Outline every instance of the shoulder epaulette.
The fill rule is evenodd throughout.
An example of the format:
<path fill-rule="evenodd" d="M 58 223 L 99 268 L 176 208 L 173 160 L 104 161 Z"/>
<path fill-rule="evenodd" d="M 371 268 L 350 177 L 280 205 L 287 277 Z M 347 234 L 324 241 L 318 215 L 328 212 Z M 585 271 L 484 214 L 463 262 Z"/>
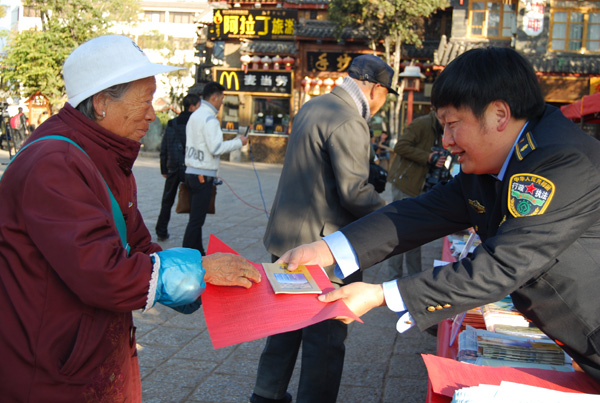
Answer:
<path fill-rule="evenodd" d="M 537 145 L 533 137 L 532 133 L 528 130 L 521 138 L 517 144 L 515 150 L 517 156 L 520 161 L 524 159 L 529 153 L 536 149 Z"/>

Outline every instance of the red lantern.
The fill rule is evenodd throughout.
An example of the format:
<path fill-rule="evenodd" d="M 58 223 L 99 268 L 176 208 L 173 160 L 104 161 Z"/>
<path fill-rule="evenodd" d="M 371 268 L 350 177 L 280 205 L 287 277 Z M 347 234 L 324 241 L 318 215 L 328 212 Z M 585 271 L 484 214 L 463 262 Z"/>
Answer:
<path fill-rule="evenodd" d="M 282 59 L 280 56 L 274 56 L 272 59 L 272 68 L 276 70 L 279 70 L 281 65 Z"/>
<path fill-rule="evenodd" d="M 241 63 L 242 61 L 242 67 L 245 73 L 249 72 L 248 71 L 248 65 L 251 63 L 252 59 L 249 55 L 245 54 L 247 55 L 242 55 L 240 58 Z"/>
<path fill-rule="evenodd" d="M 259 66 L 261 59 L 259 56 L 255 55 L 256 56 L 253 56 L 251 60 L 252 64 L 251 68 L 254 69 L 259 69 Z"/>
<path fill-rule="evenodd" d="M 334 81 L 330 76 L 323 81 L 323 83 L 325 86 L 325 92 L 328 93 L 331 91 L 334 84 Z"/>
<path fill-rule="evenodd" d="M 319 78 L 316 78 L 312 80 L 312 83 L 314 86 L 312 93 L 312 95 L 320 95 L 321 84 L 322 86 L 323 82 L 324 81 Z"/>
<path fill-rule="evenodd" d="M 265 55 L 262 59 L 261 57 L 262 69 L 265 70 L 269 70 L 271 65 L 272 59 L 267 55 Z"/>
<path fill-rule="evenodd" d="M 312 78 L 305 76 L 305 78 L 301 80 L 301 84 L 303 87 L 305 93 L 307 93 L 309 92 L 312 81 Z"/>
<path fill-rule="evenodd" d="M 291 70 L 295 62 L 294 58 L 290 57 L 291 56 L 287 56 L 282 60 L 285 66 L 285 70 Z"/>

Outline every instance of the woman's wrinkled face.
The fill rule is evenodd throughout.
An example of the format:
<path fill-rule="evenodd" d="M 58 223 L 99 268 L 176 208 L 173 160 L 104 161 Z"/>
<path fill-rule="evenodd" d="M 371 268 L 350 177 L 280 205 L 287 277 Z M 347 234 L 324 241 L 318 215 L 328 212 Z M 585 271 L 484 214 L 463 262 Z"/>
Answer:
<path fill-rule="evenodd" d="M 150 123 L 154 120 L 156 116 L 152 104 L 153 96 L 156 89 L 155 77 L 149 77 L 134 81 L 125 93 L 118 99 L 113 99 L 106 96 L 100 104 L 100 110 L 97 109 L 97 113 L 101 116 L 104 111 L 104 118 L 100 118 L 97 122 L 99 125 L 119 136 L 138 141 L 145 135 L 149 128 Z"/>

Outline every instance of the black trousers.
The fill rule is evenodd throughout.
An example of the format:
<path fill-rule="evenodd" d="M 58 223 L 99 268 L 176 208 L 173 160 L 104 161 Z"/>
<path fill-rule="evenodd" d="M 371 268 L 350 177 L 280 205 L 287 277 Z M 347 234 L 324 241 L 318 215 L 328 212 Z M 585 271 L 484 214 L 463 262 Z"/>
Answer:
<path fill-rule="evenodd" d="M 185 174 L 185 182 L 188 186 L 190 191 L 190 206 L 189 221 L 183 239 L 183 247 L 197 249 L 204 257 L 205 253 L 202 241 L 202 227 L 204 223 L 212 195 L 212 190 L 214 177 L 205 176 L 205 183 L 200 183 L 198 175 L 192 174 Z"/>
<path fill-rule="evenodd" d="M 341 380 L 345 355 L 345 341 L 348 329 L 347 325 L 333 318 L 301 329 L 269 336 L 260 358 L 254 392 L 258 396 L 270 399 L 280 399 L 284 397 L 290 382 L 301 345 L 302 347 L 301 373 L 297 392 L 294 401 L 298 403 L 336 403 Z M 272 255 L 272 262 L 277 260 L 278 256 Z"/>
<path fill-rule="evenodd" d="M 162 199 L 160 212 L 157 221 L 155 229 L 157 236 L 162 237 L 166 237 L 168 234 L 168 225 L 171 215 L 171 210 L 175 200 L 178 190 L 178 185 L 185 180 L 185 173 L 180 171 L 168 172 L 165 182 Z"/>

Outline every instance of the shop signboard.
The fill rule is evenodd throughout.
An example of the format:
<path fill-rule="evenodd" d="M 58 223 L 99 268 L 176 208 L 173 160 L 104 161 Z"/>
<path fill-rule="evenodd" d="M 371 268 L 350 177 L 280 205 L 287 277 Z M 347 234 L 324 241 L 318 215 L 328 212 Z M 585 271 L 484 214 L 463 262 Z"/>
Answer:
<path fill-rule="evenodd" d="M 292 71 L 272 71 L 252 70 L 246 71 L 239 69 L 221 69 L 215 68 L 215 81 L 224 86 L 226 91 L 279 94 L 286 94 L 291 95 L 292 91 Z"/>
<path fill-rule="evenodd" d="M 294 40 L 295 30 L 295 26 L 298 22 L 298 14 L 297 10 L 289 10 L 279 9 L 275 10 L 249 9 L 215 9 L 213 12 L 213 24 L 209 29 L 208 39 L 213 40 L 243 39 L 284 40 Z"/>
<path fill-rule="evenodd" d="M 314 72 L 346 72 L 352 61 L 356 57 L 361 56 L 357 53 L 335 52 L 307 52 L 307 71 Z"/>
<path fill-rule="evenodd" d="M 523 20 L 523 31 L 529 36 L 537 36 L 541 34 L 543 30 L 543 26 L 545 9 L 545 0 L 526 0 L 525 4 Z"/>

